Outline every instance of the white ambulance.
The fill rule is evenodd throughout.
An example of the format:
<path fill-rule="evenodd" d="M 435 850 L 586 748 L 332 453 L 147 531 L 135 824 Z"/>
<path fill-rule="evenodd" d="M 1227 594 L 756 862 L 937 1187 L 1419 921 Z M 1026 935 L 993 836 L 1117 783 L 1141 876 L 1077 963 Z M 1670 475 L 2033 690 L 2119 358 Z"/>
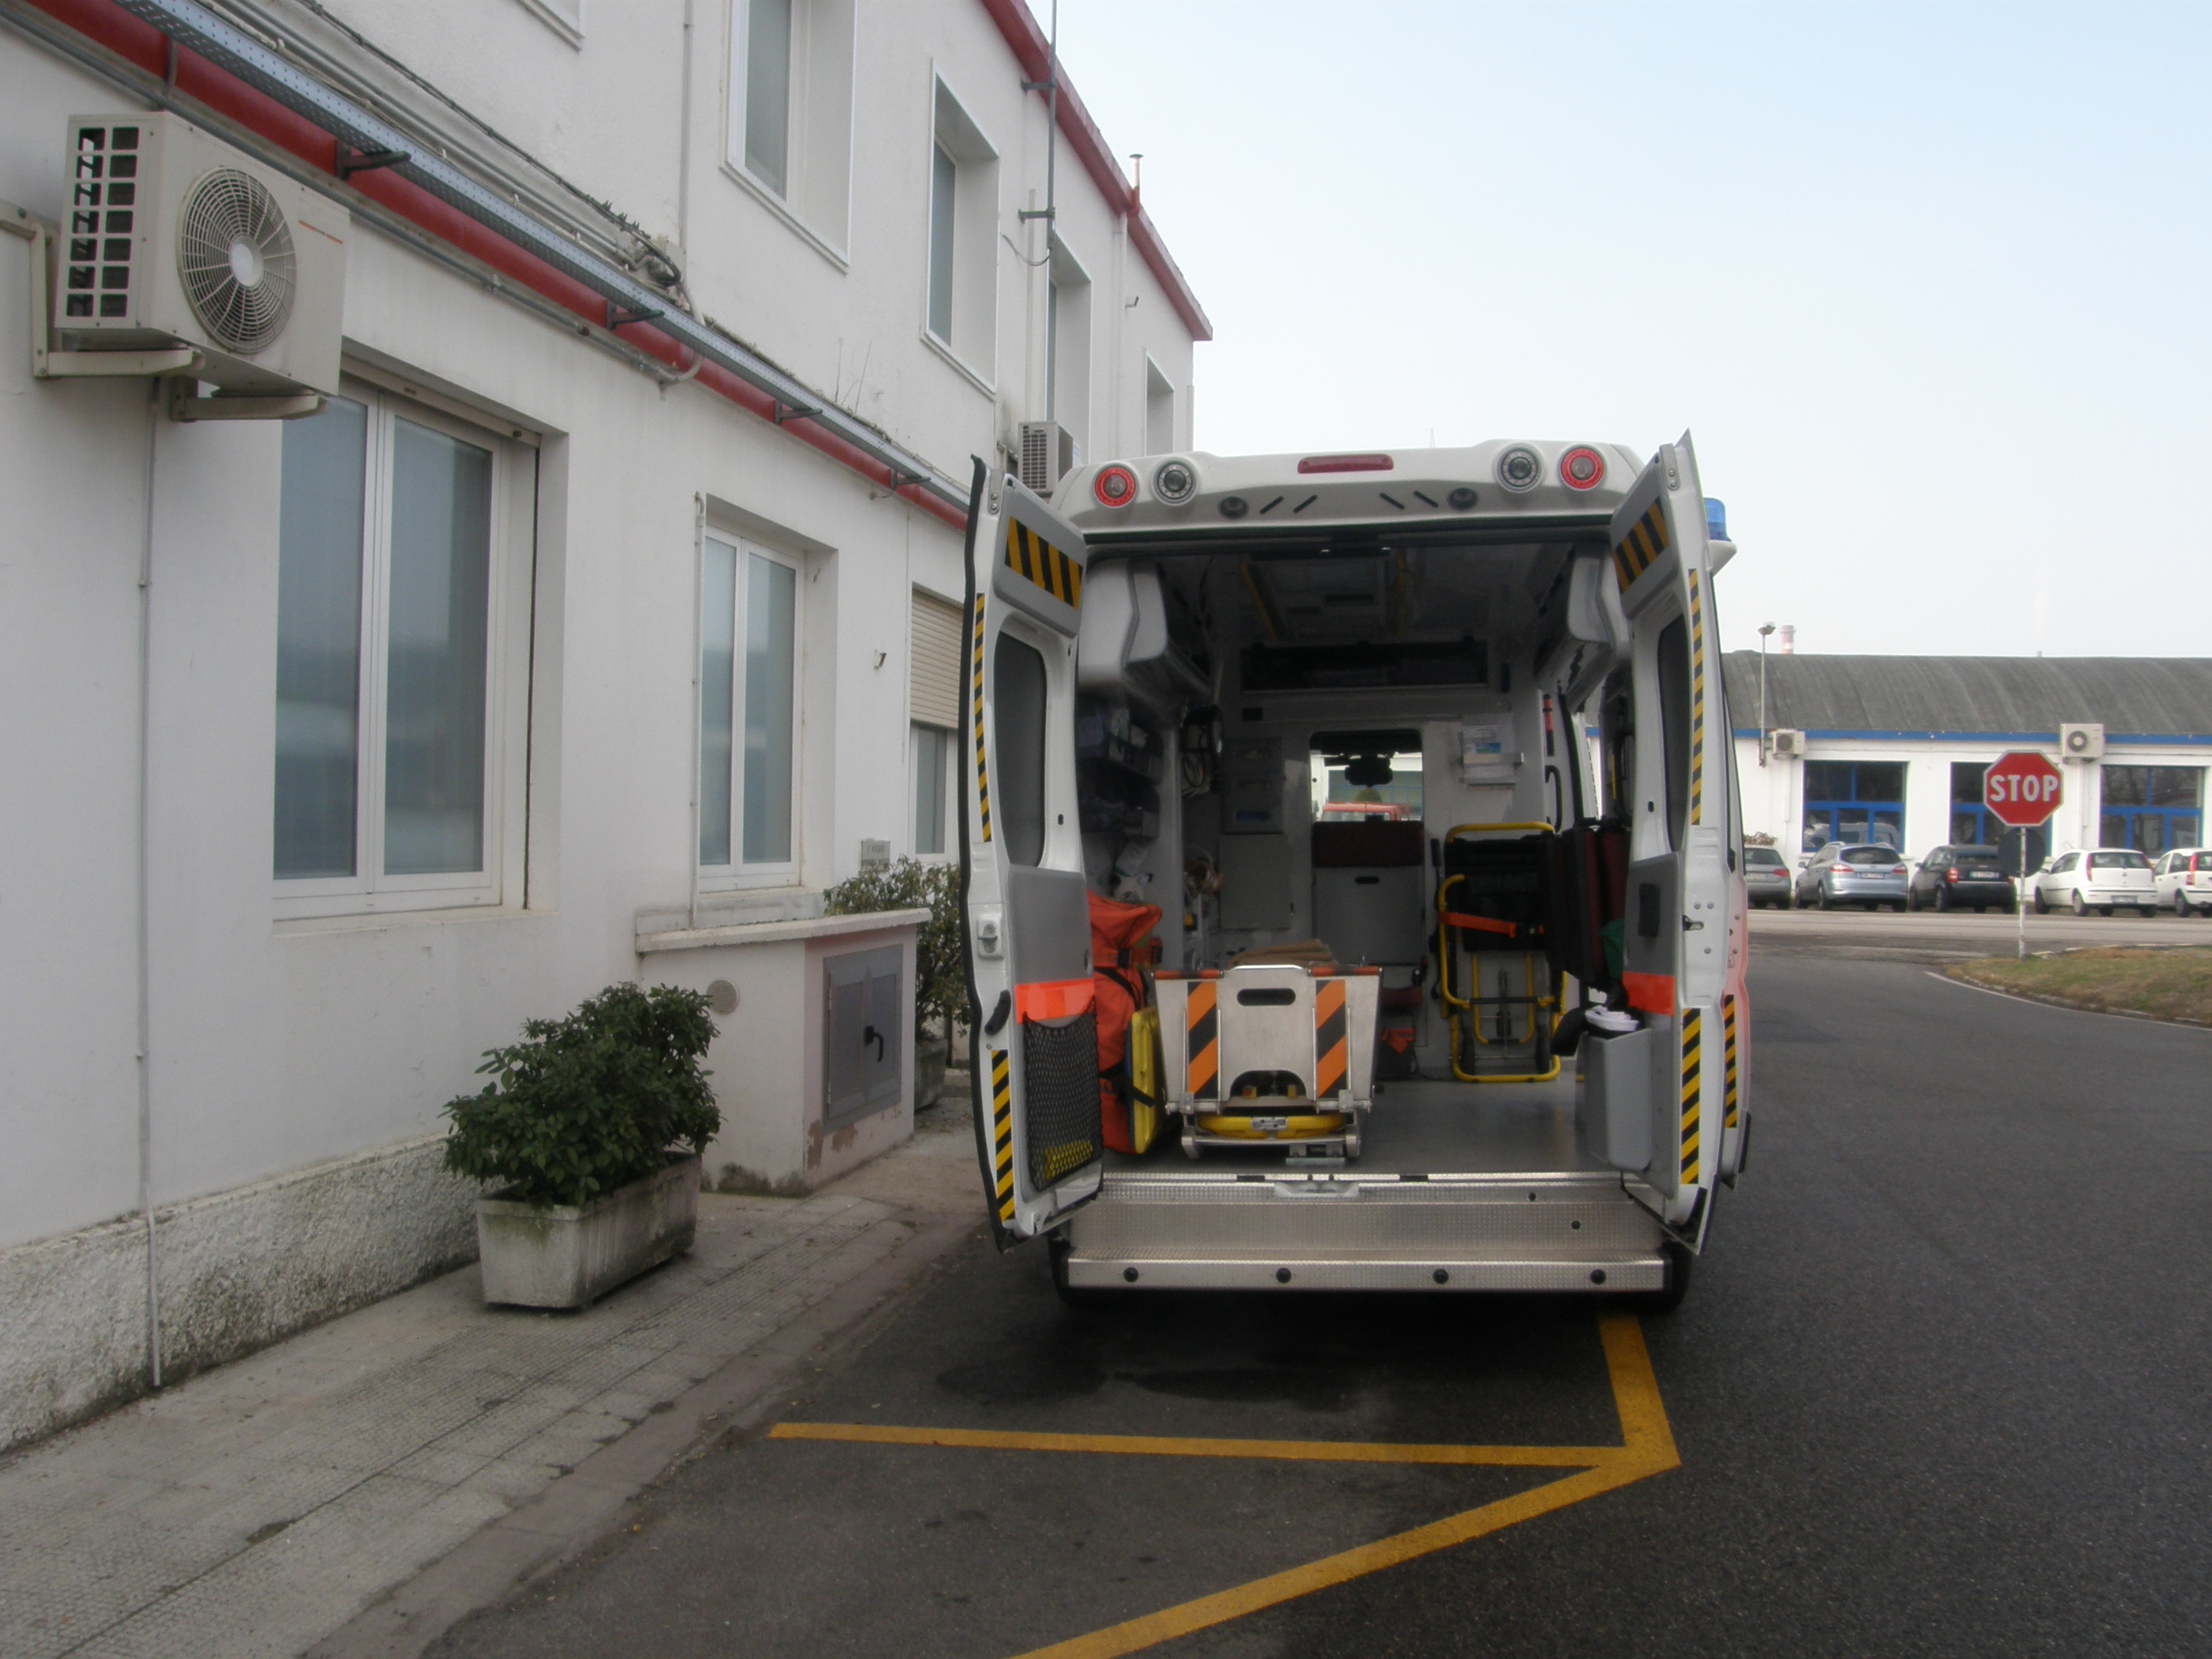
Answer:
<path fill-rule="evenodd" d="M 1713 576 L 1734 550 L 1685 437 L 1645 460 L 1614 445 L 1517 441 L 1351 454 L 1147 457 L 1076 468 L 1046 498 L 978 463 L 970 517 L 962 852 L 980 1158 L 990 1215 L 1002 1244 L 1043 1236 L 1064 1294 L 1200 1288 L 1595 1291 L 1673 1305 L 1709 1232 L 1717 1188 L 1735 1184 L 1749 1133 L 1745 883 Z M 1093 896 L 1161 907 L 1153 959 L 1093 963 Z M 1116 968 L 1148 1006 L 1127 1036 L 1132 1059 L 1102 1086 L 1093 968 Z"/>

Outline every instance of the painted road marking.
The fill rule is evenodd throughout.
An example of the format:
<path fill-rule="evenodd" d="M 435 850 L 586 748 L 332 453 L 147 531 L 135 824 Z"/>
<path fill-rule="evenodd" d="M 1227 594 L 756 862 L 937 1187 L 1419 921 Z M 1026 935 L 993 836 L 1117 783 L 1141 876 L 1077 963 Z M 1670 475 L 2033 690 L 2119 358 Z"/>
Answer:
<path fill-rule="evenodd" d="M 777 1424 L 768 1433 L 772 1439 L 984 1449 L 1015 1451 L 1503 1467 L 1571 1468 L 1581 1471 L 1496 1502 L 1308 1564 L 1019 1656 L 1021 1659 L 1116 1659 L 1486 1535 L 1680 1467 L 1680 1461 L 1638 1321 L 1631 1315 L 1606 1312 L 1597 1322 L 1623 1440 L 1620 1447 L 1490 1447 L 1073 1435 L 793 1422 Z"/>

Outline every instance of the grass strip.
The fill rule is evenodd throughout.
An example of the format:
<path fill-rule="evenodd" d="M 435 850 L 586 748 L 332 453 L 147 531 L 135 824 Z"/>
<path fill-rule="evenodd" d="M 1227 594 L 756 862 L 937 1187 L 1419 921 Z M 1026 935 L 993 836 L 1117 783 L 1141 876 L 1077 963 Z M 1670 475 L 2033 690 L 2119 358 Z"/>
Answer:
<path fill-rule="evenodd" d="M 1951 976 L 1984 988 L 2074 1007 L 2212 1027 L 2212 945 L 2176 947 L 2111 946 L 2088 947 L 2025 958 L 1990 957 L 1953 965 L 1945 969 Z"/>

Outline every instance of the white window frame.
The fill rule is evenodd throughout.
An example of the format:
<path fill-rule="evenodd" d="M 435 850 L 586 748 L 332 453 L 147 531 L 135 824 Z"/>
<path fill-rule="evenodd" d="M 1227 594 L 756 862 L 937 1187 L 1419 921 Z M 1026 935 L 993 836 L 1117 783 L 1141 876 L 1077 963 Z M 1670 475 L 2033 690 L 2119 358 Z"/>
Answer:
<path fill-rule="evenodd" d="M 917 720 L 909 724 L 908 750 L 907 828 L 912 839 L 911 855 L 924 864 L 951 863 L 957 858 L 957 831 L 954 816 L 959 809 L 959 780 L 954 769 L 959 749 L 957 732 Z M 922 771 L 922 734 L 935 733 L 941 744 L 939 801 L 939 850 L 925 853 L 919 845 L 920 791 Z"/>
<path fill-rule="evenodd" d="M 1095 294 L 1091 276 L 1055 233 L 1051 238 L 1047 277 L 1046 376 L 1047 417 L 1071 434 L 1078 447 L 1078 465 L 1090 442 Z"/>
<path fill-rule="evenodd" d="M 858 0 L 793 0 L 784 185 L 781 188 L 753 172 L 747 160 L 747 106 L 751 0 L 730 0 L 723 171 L 841 271 L 849 269 L 856 107 Z M 838 131 L 838 102 L 842 106 L 842 131 Z"/>
<path fill-rule="evenodd" d="M 1146 398 L 1144 415 L 1146 453 L 1170 453 L 1177 448 L 1179 390 L 1171 377 L 1149 352 L 1144 357 L 1146 367 Z M 1167 431 L 1165 445 L 1157 445 L 1152 416 L 1155 402 L 1164 397 L 1167 409 Z"/>
<path fill-rule="evenodd" d="M 526 766 L 531 580 L 536 469 L 528 447 L 392 391 L 348 376 L 340 394 L 366 406 L 368 434 L 362 568 L 362 626 L 356 747 L 355 876 L 271 879 L 276 921 L 501 907 L 520 902 Z M 392 477 L 395 423 L 402 419 L 489 452 L 492 457 L 486 611 L 484 779 L 483 783 L 482 870 L 467 873 L 387 875 L 383 872 Z"/>
<path fill-rule="evenodd" d="M 964 101 L 933 65 L 928 138 L 921 151 L 921 246 L 919 333 L 924 343 L 987 395 L 995 395 L 998 314 L 999 182 L 1000 155 Z M 955 178 L 950 337 L 939 336 L 931 324 L 932 249 L 935 220 L 935 156 L 940 149 L 952 161 Z"/>
<path fill-rule="evenodd" d="M 805 793 L 804 700 L 806 676 L 806 568 L 803 558 L 710 521 L 697 538 L 695 574 L 696 616 L 694 661 L 702 694 L 695 697 L 690 750 L 694 797 L 701 805 L 694 815 L 690 846 L 702 894 L 795 884 L 799 881 Z M 776 861 L 746 862 L 743 857 L 745 603 L 744 558 L 760 556 L 793 572 L 790 859 Z M 730 811 L 731 863 L 709 866 L 701 856 L 700 842 L 704 815 L 700 775 L 703 740 L 706 553 L 709 540 L 736 549 L 738 560 L 733 628 Z"/>

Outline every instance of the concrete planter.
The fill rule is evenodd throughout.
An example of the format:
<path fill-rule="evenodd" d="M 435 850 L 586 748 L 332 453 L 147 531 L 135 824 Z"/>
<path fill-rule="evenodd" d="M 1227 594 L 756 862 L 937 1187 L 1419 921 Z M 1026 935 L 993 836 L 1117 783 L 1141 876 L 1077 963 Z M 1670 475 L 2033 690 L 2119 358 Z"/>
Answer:
<path fill-rule="evenodd" d="M 488 1304 L 562 1309 L 579 1309 L 650 1268 L 688 1250 L 696 1233 L 701 1164 L 698 1156 L 674 1157 L 665 1169 L 580 1206 L 537 1206 L 496 1196 L 479 1198 L 477 1208 L 483 1300 Z"/>

